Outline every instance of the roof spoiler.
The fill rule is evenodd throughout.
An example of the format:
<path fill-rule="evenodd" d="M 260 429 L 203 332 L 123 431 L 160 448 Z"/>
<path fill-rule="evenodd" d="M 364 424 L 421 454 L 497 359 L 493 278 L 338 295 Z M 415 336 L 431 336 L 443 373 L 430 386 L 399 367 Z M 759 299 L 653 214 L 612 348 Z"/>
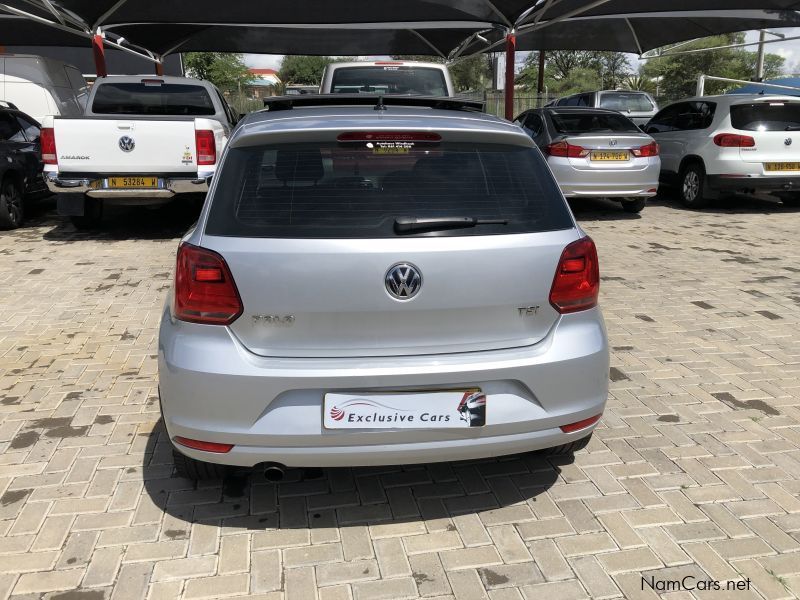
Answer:
<path fill-rule="evenodd" d="M 4 106 L 12 110 L 18 110 L 17 106 L 13 103 L 9 101 L 4 101 L 0 100 L 0 106 Z"/>
<path fill-rule="evenodd" d="M 390 106 L 426 107 L 436 109 L 484 112 L 485 102 L 455 97 L 407 96 L 399 95 L 353 94 L 301 94 L 295 95 L 268 97 L 263 99 L 266 110 L 271 111 L 290 110 L 294 108 L 317 106 L 372 106 L 377 110 L 385 110 Z"/>

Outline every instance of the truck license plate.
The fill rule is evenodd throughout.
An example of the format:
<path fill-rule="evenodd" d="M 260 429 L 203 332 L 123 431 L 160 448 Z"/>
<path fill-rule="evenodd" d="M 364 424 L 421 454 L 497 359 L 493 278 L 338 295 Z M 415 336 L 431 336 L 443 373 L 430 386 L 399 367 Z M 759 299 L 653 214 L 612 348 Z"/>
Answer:
<path fill-rule="evenodd" d="M 128 189 L 133 188 L 158 188 L 158 177 L 110 177 L 108 180 L 108 188 L 124 188 Z"/>

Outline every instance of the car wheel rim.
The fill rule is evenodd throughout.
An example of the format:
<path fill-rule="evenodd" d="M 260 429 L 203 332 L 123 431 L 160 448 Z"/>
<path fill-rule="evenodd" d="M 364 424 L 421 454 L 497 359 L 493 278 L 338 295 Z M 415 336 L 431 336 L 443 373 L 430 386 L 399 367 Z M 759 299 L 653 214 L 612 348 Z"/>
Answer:
<path fill-rule="evenodd" d="M 14 225 L 18 224 L 21 214 L 21 202 L 19 194 L 14 186 L 8 186 L 5 191 L 4 196 L 6 207 L 11 223 Z"/>
<path fill-rule="evenodd" d="M 684 178 L 683 189 L 684 198 L 689 201 L 693 201 L 697 196 L 699 189 L 699 175 L 694 171 L 689 171 Z"/>

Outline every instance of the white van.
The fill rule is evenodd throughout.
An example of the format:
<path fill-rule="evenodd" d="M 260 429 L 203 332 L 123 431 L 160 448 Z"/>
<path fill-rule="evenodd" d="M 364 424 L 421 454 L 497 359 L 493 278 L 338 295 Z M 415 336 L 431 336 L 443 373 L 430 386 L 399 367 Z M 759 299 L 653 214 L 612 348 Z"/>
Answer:
<path fill-rule="evenodd" d="M 35 55 L 13 54 L 0 54 L 0 100 L 13 103 L 21 110 L 41 122 L 46 115 L 63 116 L 82 116 L 90 87 L 79 70 L 73 66 L 58 60 Z"/>

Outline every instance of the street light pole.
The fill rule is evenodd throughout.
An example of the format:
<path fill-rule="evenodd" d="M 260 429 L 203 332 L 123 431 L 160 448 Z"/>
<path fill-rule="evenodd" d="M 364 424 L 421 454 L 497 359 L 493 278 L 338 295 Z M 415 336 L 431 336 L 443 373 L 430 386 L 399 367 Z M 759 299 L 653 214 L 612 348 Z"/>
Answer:
<path fill-rule="evenodd" d="M 756 75 L 756 81 L 760 82 L 763 81 L 764 75 L 764 70 L 765 50 L 764 46 L 766 31 L 762 29 L 759 32 L 759 41 L 757 58 Z"/>

